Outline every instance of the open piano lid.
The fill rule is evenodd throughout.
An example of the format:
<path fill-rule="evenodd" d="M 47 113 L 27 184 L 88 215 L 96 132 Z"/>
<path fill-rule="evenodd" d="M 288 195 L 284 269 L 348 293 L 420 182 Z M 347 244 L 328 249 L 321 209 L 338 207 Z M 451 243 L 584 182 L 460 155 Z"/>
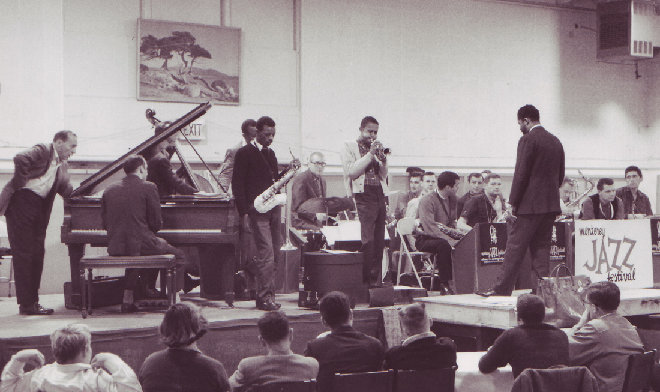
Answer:
<path fill-rule="evenodd" d="M 206 113 L 212 106 L 211 102 L 207 102 L 198 106 L 172 123 L 165 131 L 158 135 L 150 138 L 128 152 L 118 159 L 108 165 L 82 182 L 80 186 L 74 190 L 70 196 L 72 198 L 78 196 L 86 196 L 91 194 L 97 186 L 121 169 L 128 156 L 135 154 L 139 154 L 166 139 Z"/>

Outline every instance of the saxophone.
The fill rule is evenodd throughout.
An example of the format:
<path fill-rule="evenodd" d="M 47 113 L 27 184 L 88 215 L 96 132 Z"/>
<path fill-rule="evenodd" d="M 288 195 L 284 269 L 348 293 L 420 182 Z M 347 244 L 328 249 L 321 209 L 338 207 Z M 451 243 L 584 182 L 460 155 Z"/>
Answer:
<path fill-rule="evenodd" d="M 451 238 L 455 240 L 459 240 L 463 238 L 465 234 L 457 229 L 441 223 L 440 222 L 436 222 L 437 227 L 445 234 Z"/>
<path fill-rule="evenodd" d="M 278 192 L 290 181 L 300 168 L 300 163 L 296 161 L 295 162 L 280 179 L 255 198 L 254 204 L 255 209 L 260 213 L 266 213 L 278 205 L 286 204 L 286 193 L 279 194 Z"/>

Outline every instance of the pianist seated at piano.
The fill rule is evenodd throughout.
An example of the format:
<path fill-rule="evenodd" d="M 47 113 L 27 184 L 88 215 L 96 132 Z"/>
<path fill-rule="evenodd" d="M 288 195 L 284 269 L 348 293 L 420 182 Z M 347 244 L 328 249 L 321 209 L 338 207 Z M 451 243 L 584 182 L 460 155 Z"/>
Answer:
<path fill-rule="evenodd" d="M 460 217 L 457 222 L 457 227 L 461 229 L 469 231 L 478 223 L 504 222 L 511 216 L 510 207 L 506 202 L 501 192 L 501 176 L 494 173 L 490 173 L 484 178 L 483 187 L 484 192 L 473 196 L 466 202 Z"/>
<path fill-rule="evenodd" d="M 134 155 L 126 159 L 123 168 L 126 175 L 121 181 L 110 186 L 104 191 L 101 202 L 101 215 L 103 226 L 107 231 L 108 239 L 108 254 L 112 256 L 120 256 L 174 254 L 179 265 L 183 266 L 185 262 L 184 253 L 156 235 L 157 231 L 162 227 L 161 206 L 157 188 L 153 183 L 146 181 L 147 171 L 146 162 L 142 156 Z M 134 301 L 140 297 L 151 297 L 159 295 L 150 286 L 158 272 L 158 269 L 126 269 L 123 302 L 120 310 L 125 313 L 137 311 Z"/>
<path fill-rule="evenodd" d="M 614 181 L 610 178 L 599 178 L 597 185 L 597 193 L 586 198 L 582 205 L 579 219 L 585 220 L 598 219 L 604 219 L 609 220 L 618 219 L 624 219 L 625 215 L 623 203 L 621 199 L 616 196 L 616 190 L 614 185 Z"/>
<path fill-rule="evenodd" d="M 292 181 L 292 186 L 291 191 L 292 195 L 291 214 L 291 223 L 294 228 L 299 229 L 320 229 L 327 217 L 325 211 L 313 212 L 306 211 L 304 208 L 300 208 L 306 201 L 316 198 L 326 198 L 326 181 L 322 176 L 326 164 L 322 152 L 313 152 L 309 158 L 309 166 L 308 170 L 297 174 Z"/>

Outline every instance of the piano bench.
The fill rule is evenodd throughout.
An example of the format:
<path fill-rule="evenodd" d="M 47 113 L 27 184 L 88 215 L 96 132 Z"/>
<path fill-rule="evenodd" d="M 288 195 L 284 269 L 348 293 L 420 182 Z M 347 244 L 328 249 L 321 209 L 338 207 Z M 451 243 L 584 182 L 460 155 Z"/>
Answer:
<path fill-rule="evenodd" d="M 161 270 L 161 291 L 167 294 L 169 304 L 172 305 L 176 302 L 176 292 L 175 288 L 177 263 L 174 254 L 166 254 L 162 255 L 136 256 L 105 256 L 85 257 L 81 258 L 80 263 L 79 270 L 81 293 L 81 309 L 82 317 L 86 318 L 88 314 L 92 314 L 92 288 L 93 274 L 92 272 L 94 268 L 156 268 Z M 87 281 L 85 281 L 85 270 L 88 271 Z M 162 278 L 166 275 L 166 281 Z"/>

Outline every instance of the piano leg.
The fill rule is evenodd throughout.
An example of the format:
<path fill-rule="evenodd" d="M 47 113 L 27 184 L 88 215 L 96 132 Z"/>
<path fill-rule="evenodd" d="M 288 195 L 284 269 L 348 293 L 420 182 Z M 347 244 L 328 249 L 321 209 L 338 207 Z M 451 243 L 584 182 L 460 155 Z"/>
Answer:
<path fill-rule="evenodd" d="M 200 273 L 201 281 L 200 296 L 206 298 L 214 300 L 221 300 L 223 299 L 232 301 L 234 292 L 233 285 L 233 279 L 235 271 L 236 257 L 235 247 L 231 244 L 211 244 L 199 246 L 200 264 Z"/>
<path fill-rule="evenodd" d="M 69 244 L 68 248 L 70 260 L 70 272 L 72 288 L 73 295 L 78 295 L 81 293 L 80 280 L 80 273 L 79 269 L 80 259 L 84 256 L 85 244 Z"/>

